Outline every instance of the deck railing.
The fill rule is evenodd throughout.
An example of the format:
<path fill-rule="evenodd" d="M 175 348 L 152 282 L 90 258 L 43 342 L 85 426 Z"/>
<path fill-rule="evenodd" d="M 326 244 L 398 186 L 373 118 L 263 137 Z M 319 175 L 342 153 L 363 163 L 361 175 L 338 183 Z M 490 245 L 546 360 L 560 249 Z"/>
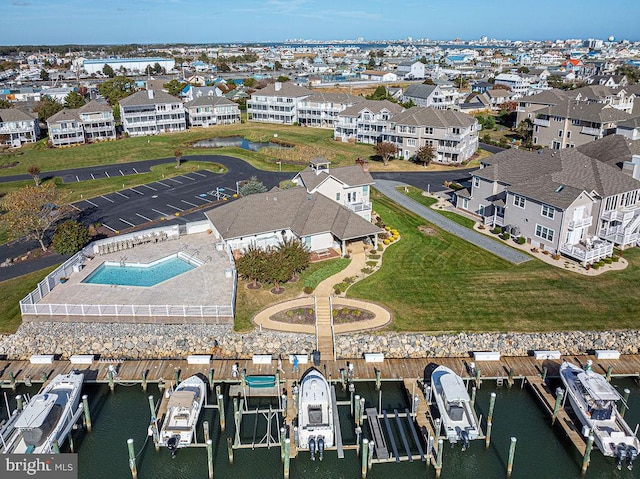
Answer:
<path fill-rule="evenodd" d="M 331 336 L 332 344 L 333 356 L 333 360 L 336 361 L 337 360 L 337 356 L 335 344 L 336 344 L 335 339 L 334 317 L 333 316 L 333 300 L 331 296 L 329 297 L 330 309 L 330 314 Z"/>

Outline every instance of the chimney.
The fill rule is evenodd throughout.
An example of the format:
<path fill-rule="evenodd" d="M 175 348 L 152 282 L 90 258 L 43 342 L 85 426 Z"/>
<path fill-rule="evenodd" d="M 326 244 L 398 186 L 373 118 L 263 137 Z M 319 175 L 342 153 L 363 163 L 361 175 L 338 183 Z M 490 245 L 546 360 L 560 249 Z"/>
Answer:
<path fill-rule="evenodd" d="M 152 90 L 148 90 L 148 98 L 150 99 L 154 99 L 154 91 Z"/>
<path fill-rule="evenodd" d="M 275 82 L 275 91 L 280 91 L 282 87 L 282 82 Z"/>

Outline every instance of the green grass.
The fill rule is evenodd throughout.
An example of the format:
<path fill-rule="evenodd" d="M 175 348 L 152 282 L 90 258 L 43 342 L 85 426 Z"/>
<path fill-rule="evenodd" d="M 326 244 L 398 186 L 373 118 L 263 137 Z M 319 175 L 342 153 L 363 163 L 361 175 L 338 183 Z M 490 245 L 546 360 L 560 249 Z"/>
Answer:
<path fill-rule="evenodd" d="M 640 251 L 636 248 L 626 251 L 624 256 L 631 263 L 625 270 L 589 277 L 566 271 L 535 260 L 516 266 L 431 225 L 433 234 L 420 232 L 417 227 L 428 223 L 383 197 L 376 195 L 373 208 L 382 216 L 385 223 L 400 230 L 401 240 L 391 245 L 385 253 L 381 270 L 349 288 L 348 296 L 382 303 L 394 313 L 391 329 L 399 331 L 423 331 L 430 332 L 453 331 L 552 331 L 624 329 L 638 327 L 637 317 L 640 310 L 640 296 L 634 293 L 640 280 Z"/>
<path fill-rule="evenodd" d="M 19 301 L 32 291 L 43 278 L 58 266 L 54 266 L 9 280 L 0 283 L 0 333 L 14 333 L 17 329 L 21 322 L 21 314 L 19 305 Z"/>
<path fill-rule="evenodd" d="M 315 289 L 318 285 L 321 282 L 346 268 L 350 262 L 350 259 L 346 258 L 341 258 L 327 262 L 323 262 L 321 267 L 312 273 L 308 275 L 304 282 L 304 286 Z"/>
<path fill-rule="evenodd" d="M 433 205 L 437 203 L 437 199 L 422 195 L 422 190 L 414 187 L 408 187 L 408 193 L 405 193 L 404 187 L 399 187 L 398 190 L 415 201 L 429 208 Z M 475 222 L 469 218 L 450 211 L 435 209 L 432 210 L 451 220 L 467 228 L 473 229 Z"/>
<path fill-rule="evenodd" d="M 285 289 L 284 293 L 277 295 L 270 293 L 271 285 L 263 285 L 261 289 L 257 290 L 249 290 L 246 286 L 247 283 L 239 280 L 236 297 L 236 312 L 234 324 L 234 329 L 239 332 L 252 330 L 254 327 L 252 320 L 255 315 L 264 308 L 277 303 L 298 297 L 303 291 L 303 289 L 309 277 L 321 277 L 320 281 L 325 278 L 340 271 L 345 268 L 349 260 L 341 259 L 334 259 L 317 263 L 313 263 L 303 272 L 299 275 L 299 280 L 293 283 L 286 283 L 282 285 Z"/>

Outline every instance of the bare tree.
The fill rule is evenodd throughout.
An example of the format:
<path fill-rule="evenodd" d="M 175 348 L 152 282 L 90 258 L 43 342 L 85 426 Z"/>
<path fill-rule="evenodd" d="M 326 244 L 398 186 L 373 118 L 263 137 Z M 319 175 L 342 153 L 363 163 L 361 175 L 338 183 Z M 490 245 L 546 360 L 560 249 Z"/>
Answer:
<path fill-rule="evenodd" d="M 173 153 L 175 157 L 176 161 L 176 168 L 179 168 L 181 165 L 181 159 L 183 155 L 183 151 L 179 149 L 175 149 Z"/>
<path fill-rule="evenodd" d="M 27 170 L 28 172 L 31 176 L 34 181 L 34 182 L 37 187 L 40 183 L 40 177 L 41 169 L 40 167 L 36 165 L 31 165 L 33 166 L 29 166 Z"/>
<path fill-rule="evenodd" d="M 396 145 L 390 142 L 380 142 L 375 145 L 375 151 L 377 155 L 381 157 L 384 165 L 387 166 L 389 161 L 394 158 L 397 152 L 397 148 Z"/>

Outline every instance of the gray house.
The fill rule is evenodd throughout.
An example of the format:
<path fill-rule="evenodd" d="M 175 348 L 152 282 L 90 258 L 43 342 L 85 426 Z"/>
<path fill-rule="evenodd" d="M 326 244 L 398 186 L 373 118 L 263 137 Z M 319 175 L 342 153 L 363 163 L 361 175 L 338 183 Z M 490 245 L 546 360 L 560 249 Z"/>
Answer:
<path fill-rule="evenodd" d="M 40 133 L 39 125 L 36 117 L 16 108 L 10 108 L 8 109 L 0 109 L 0 144 L 6 144 L 12 147 L 20 147 L 24 143 L 35 143 Z"/>

